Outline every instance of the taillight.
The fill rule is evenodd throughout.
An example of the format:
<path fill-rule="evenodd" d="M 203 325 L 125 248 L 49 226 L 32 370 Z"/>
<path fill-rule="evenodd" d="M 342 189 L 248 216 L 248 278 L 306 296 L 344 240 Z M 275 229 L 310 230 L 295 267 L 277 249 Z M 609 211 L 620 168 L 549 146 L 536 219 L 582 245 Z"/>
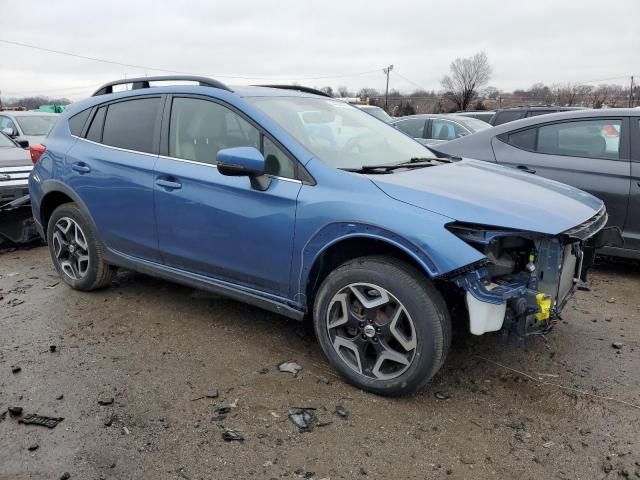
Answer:
<path fill-rule="evenodd" d="M 30 154 L 32 162 L 35 165 L 41 156 L 46 150 L 45 146 L 41 144 L 34 144 L 29 147 Z"/>

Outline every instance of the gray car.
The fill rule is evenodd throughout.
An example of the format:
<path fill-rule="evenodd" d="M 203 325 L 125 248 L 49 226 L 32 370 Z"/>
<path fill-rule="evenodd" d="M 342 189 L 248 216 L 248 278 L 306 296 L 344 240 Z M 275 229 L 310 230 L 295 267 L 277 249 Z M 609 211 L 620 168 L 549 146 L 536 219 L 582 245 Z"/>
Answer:
<path fill-rule="evenodd" d="M 425 145 L 435 145 L 466 136 L 479 131 L 491 128 L 491 125 L 483 121 L 473 118 L 466 117 L 458 115 L 432 114 L 421 114 L 402 117 L 394 120 L 390 124 Z"/>
<path fill-rule="evenodd" d="M 625 241 L 624 247 L 605 247 L 601 253 L 632 258 L 640 258 L 640 109 L 606 109 L 563 112 L 519 120 L 495 127 L 470 136 L 435 146 L 435 150 L 450 155 L 474 158 L 504 165 L 561 182 L 589 192 L 603 200 L 609 214 L 609 225 L 619 227 Z"/>
<path fill-rule="evenodd" d="M 24 148 L 28 147 L 31 144 L 37 144 L 43 141 L 48 134 L 57 119 L 58 114 L 42 112 L 20 111 L 0 111 L 0 131 L 9 136 Z"/>

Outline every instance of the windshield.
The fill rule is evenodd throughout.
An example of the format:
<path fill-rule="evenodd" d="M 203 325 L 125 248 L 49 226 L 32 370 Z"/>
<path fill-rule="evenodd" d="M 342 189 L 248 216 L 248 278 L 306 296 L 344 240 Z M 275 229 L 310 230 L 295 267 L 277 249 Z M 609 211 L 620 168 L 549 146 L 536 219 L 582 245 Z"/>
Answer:
<path fill-rule="evenodd" d="M 394 119 L 386 113 L 382 108 L 374 106 L 359 106 L 360 109 L 381 120 L 385 122 L 389 122 Z"/>
<path fill-rule="evenodd" d="M 319 159 L 328 164 L 337 168 L 358 169 L 366 165 L 390 165 L 409 161 L 413 158 L 437 158 L 430 150 L 406 135 L 366 113 L 344 102 L 330 99 L 302 97 L 255 97 L 246 99 L 262 111 L 277 123 Z"/>
<path fill-rule="evenodd" d="M 31 136 L 43 136 L 48 135 L 57 118 L 56 116 L 46 116 L 30 115 L 28 116 L 16 116 L 15 119 L 19 125 L 24 135 Z"/>
<path fill-rule="evenodd" d="M 0 133 L 0 148 L 3 147 L 13 147 L 15 148 L 16 146 L 11 140 L 4 135 L 5 134 Z"/>
<path fill-rule="evenodd" d="M 466 127 L 473 132 L 484 130 L 493 127 L 486 122 L 471 117 L 461 116 L 456 116 L 456 121 Z"/>

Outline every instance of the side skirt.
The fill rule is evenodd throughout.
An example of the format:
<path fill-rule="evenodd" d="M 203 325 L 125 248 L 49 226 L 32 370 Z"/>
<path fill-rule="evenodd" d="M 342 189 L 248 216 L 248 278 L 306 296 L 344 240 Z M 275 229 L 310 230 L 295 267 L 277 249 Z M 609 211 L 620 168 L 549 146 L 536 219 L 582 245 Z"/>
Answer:
<path fill-rule="evenodd" d="M 109 264 L 189 286 L 193 288 L 205 290 L 282 315 L 298 321 L 303 319 L 305 312 L 289 305 L 282 301 L 261 296 L 253 291 L 243 289 L 230 283 L 193 273 L 141 259 L 108 249 L 106 259 Z"/>

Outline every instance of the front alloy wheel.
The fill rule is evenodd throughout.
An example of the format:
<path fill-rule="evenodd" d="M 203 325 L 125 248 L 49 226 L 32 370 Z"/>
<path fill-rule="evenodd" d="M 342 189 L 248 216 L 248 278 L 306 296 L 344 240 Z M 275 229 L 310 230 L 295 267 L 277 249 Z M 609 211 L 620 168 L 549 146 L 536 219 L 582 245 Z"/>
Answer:
<path fill-rule="evenodd" d="M 425 274 L 413 266 L 396 258 L 383 256 L 368 256 L 350 260 L 329 273 L 316 292 L 313 309 L 314 328 L 319 342 L 330 363 L 348 381 L 358 387 L 377 394 L 395 396 L 410 393 L 424 387 L 442 365 L 450 344 L 451 326 L 448 311 L 442 297 Z"/>
<path fill-rule="evenodd" d="M 404 305 L 387 290 L 377 285 L 366 283 L 354 283 L 343 288 L 331 299 L 327 315 L 327 330 L 334 350 L 350 368 L 359 374 L 373 379 L 388 380 L 398 377 L 408 369 L 414 358 L 416 350 L 416 334 L 414 324 Z"/>

